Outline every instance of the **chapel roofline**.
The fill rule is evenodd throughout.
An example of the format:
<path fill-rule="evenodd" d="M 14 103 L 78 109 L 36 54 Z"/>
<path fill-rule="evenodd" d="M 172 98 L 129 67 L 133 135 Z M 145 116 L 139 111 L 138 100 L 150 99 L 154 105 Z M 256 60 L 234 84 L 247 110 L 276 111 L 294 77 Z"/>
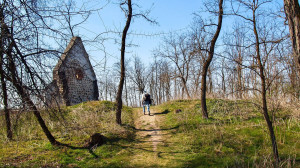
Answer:
<path fill-rule="evenodd" d="M 53 74 L 58 71 L 61 66 L 68 55 L 69 52 L 75 44 L 77 44 L 81 42 L 82 44 L 82 41 L 80 37 L 76 36 L 72 37 L 68 45 L 64 51 L 59 59 L 57 64 L 56 65 L 53 70 Z"/>

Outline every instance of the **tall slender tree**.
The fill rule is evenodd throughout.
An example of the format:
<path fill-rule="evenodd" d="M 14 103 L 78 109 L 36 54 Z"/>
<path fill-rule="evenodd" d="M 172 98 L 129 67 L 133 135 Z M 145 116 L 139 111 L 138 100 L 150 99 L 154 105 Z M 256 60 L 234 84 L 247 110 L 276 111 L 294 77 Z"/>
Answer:
<path fill-rule="evenodd" d="M 206 92 L 207 88 L 206 79 L 209 67 L 214 55 L 215 45 L 219 36 L 220 32 L 221 32 L 223 16 L 223 0 L 219 0 L 218 5 L 219 3 L 218 19 L 217 28 L 211 41 L 210 46 L 208 52 L 208 57 L 205 61 L 203 65 L 201 77 L 201 100 L 202 112 L 203 118 L 207 119 L 208 117 L 207 107 L 206 102 Z"/>
<path fill-rule="evenodd" d="M 125 16 L 126 14 L 127 20 L 125 26 L 122 33 L 121 52 L 120 67 L 121 71 L 120 72 L 121 74 L 118 88 L 116 100 L 117 105 L 116 112 L 116 122 L 121 125 L 122 123 L 121 117 L 122 107 L 122 95 L 125 77 L 125 55 L 126 43 L 126 39 L 127 33 L 129 29 L 132 17 L 132 5 L 131 0 L 127 0 L 123 2 L 122 1 L 121 5 L 122 10 L 125 11 Z M 123 5 L 127 5 L 127 9 L 126 9 L 122 7 Z"/>
<path fill-rule="evenodd" d="M 267 0 L 254 0 L 252 1 L 236 0 L 237 3 L 249 12 L 247 14 L 244 12 L 240 14 L 238 10 L 234 10 L 235 15 L 246 20 L 250 27 L 249 28 L 253 32 L 254 40 L 255 52 L 252 57 L 253 61 L 251 70 L 252 69 L 256 75 L 257 74 L 260 80 L 260 88 L 258 88 L 261 98 L 261 107 L 269 132 L 270 138 L 272 143 L 273 155 L 277 166 L 280 160 L 279 157 L 277 144 L 274 130 L 273 125 L 268 112 L 267 95 L 268 88 L 272 83 L 268 83 L 266 75 L 266 63 L 268 59 L 268 54 L 263 54 L 263 48 L 266 43 L 271 43 L 271 44 L 275 43 L 281 40 L 277 40 L 271 39 L 270 41 L 266 41 L 267 37 L 262 37 L 263 33 L 266 29 L 266 25 L 259 25 L 259 17 L 266 11 L 260 11 L 263 5 L 268 5 L 271 1 Z M 275 47 L 271 47 L 270 46 L 271 50 Z M 270 51 L 266 52 L 270 54 Z M 263 18 L 266 19 L 268 18 Z"/>
<path fill-rule="evenodd" d="M 253 10 L 253 18 L 252 16 L 253 22 L 253 32 L 255 36 L 255 42 L 256 56 L 255 56 L 259 69 L 259 75 L 261 79 L 261 90 L 262 106 L 264 117 L 267 123 L 270 134 L 270 138 L 271 138 L 274 156 L 275 159 L 278 164 L 279 161 L 278 149 L 277 146 L 276 139 L 273 127 L 268 113 L 267 100 L 266 96 L 267 92 L 267 87 L 265 74 L 264 70 L 264 66 L 262 60 L 260 52 L 260 42 L 258 33 L 257 29 L 256 18 L 256 14 L 255 12 L 256 10 L 259 6 L 259 4 L 254 3 Z"/>

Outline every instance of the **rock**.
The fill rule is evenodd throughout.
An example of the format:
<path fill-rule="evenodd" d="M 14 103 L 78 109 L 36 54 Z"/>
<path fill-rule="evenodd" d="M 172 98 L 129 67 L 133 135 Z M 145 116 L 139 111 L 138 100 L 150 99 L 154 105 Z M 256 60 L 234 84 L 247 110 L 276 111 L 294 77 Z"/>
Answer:
<path fill-rule="evenodd" d="M 85 146 L 89 148 L 100 146 L 105 143 L 105 137 L 99 133 L 96 133 L 92 135 L 88 140 L 88 141 Z"/>

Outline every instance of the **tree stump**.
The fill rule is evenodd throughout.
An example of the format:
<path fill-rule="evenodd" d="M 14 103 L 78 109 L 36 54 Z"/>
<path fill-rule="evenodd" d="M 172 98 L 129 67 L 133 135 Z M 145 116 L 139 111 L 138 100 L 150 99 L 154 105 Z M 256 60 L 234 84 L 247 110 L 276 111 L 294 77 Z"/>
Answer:
<path fill-rule="evenodd" d="M 99 133 L 96 133 L 94 134 L 88 139 L 86 144 L 85 147 L 90 148 L 100 146 L 105 143 L 105 137 Z"/>
<path fill-rule="evenodd" d="M 183 111 L 181 109 L 177 109 L 176 108 L 175 113 L 179 113 Z"/>

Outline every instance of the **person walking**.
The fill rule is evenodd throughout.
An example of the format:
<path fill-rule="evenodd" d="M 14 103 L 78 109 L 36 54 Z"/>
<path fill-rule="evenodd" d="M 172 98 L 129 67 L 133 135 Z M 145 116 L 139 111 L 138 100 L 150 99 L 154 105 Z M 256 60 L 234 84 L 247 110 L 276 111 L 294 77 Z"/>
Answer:
<path fill-rule="evenodd" d="M 151 103 L 151 98 L 150 94 L 145 91 L 144 92 L 142 99 L 142 101 L 144 116 L 145 114 L 145 109 L 147 105 L 147 109 L 150 116 L 150 106 L 152 102 Z"/>

